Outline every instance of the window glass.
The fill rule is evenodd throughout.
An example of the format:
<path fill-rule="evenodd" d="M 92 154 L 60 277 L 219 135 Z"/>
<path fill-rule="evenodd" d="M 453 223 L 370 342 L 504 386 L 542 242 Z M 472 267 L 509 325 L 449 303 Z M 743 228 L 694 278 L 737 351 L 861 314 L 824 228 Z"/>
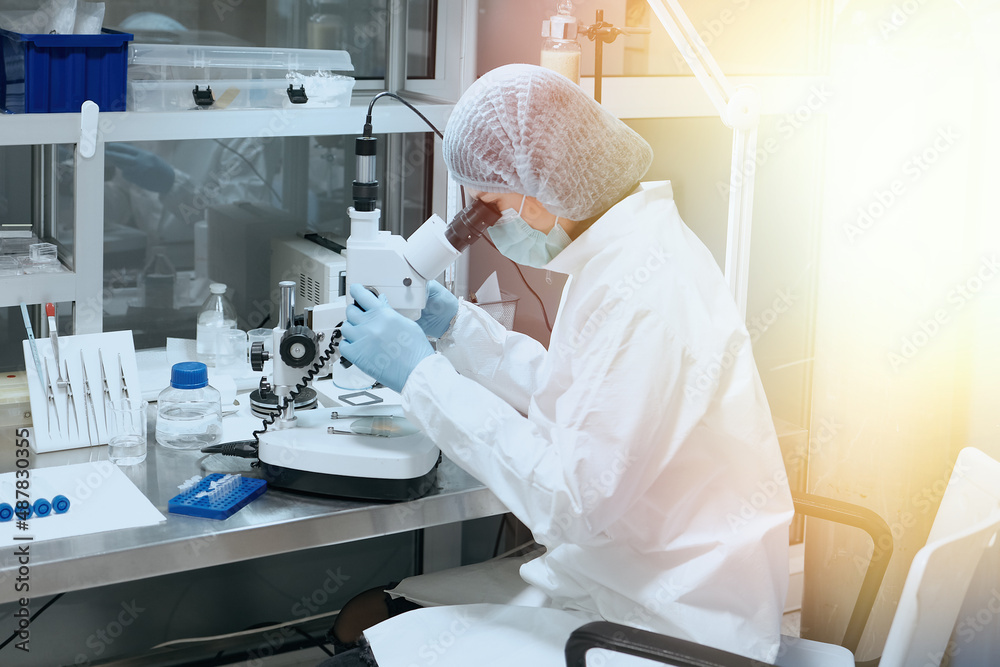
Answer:
<path fill-rule="evenodd" d="M 343 245 L 351 231 L 347 210 L 351 203 L 351 186 L 354 176 L 353 135 L 338 136 L 146 142 L 108 145 L 105 191 L 104 330 L 133 329 L 137 348 L 163 346 L 167 337 L 194 338 L 196 314 L 207 295 L 209 282 L 224 282 L 237 311 L 239 329 L 259 328 L 272 313 L 271 242 L 314 232 Z M 380 137 L 379 174 L 382 197 L 402 196 L 404 228 L 423 221 L 429 213 L 432 153 L 423 133 L 404 136 L 405 168 L 386 168 L 385 137 Z M 383 228 L 399 223 L 383 215 Z"/>
<path fill-rule="evenodd" d="M 437 0 L 412 0 L 409 4 L 407 39 L 408 58 L 407 65 L 407 78 L 413 79 L 420 78 L 433 78 L 435 74 L 436 27 L 437 17 Z"/>
<path fill-rule="evenodd" d="M 217 0 L 210 2 L 183 0 L 167 3 L 153 3 L 146 0 L 108 0 L 104 25 L 134 33 L 137 42 L 261 46 L 345 50 L 350 53 L 357 79 L 384 79 L 388 29 L 392 10 L 388 0 L 368 0 L 361 2 L 349 0 Z M 407 40 L 409 45 L 408 66 L 414 78 L 433 76 L 437 2 L 433 0 L 410 0 L 404 4 L 408 13 Z"/>

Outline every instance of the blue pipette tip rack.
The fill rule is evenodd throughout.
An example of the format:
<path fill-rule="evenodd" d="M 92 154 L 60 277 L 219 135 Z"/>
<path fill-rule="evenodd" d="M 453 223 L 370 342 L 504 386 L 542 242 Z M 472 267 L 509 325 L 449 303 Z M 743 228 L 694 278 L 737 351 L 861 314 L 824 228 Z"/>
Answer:
<path fill-rule="evenodd" d="M 173 513 L 222 520 L 230 516 L 265 492 L 266 488 L 266 480 L 247 478 L 237 475 L 225 475 L 214 473 L 205 477 L 198 483 L 168 501 L 168 512 Z"/>

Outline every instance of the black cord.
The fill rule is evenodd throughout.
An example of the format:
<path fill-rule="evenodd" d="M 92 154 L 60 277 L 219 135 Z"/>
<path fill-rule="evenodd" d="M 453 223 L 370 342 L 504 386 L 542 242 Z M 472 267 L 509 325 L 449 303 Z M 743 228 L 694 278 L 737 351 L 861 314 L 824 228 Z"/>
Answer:
<path fill-rule="evenodd" d="M 384 91 L 374 96 L 370 102 L 367 113 L 364 129 L 364 135 L 370 137 L 372 133 L 372 110 L 375 103 L 378 99 L 388 96 L 393 98 L 405 105 L 425 122 L 434 132 L 438 137 L 443 139 L 443 133 L 435 127 L 433 123 L 410 103 L 395 93 Z"/>
<path fill-rule="evenodd" d="M 428 119 L 411 104 L 396 94 L 387 91 L 383 91 L 373 97 L 369 104 L 364 129 L 364 136 L 371 136 L 372 130 L 372 110 L 375 103 L 378 99 L 387 96 L 395 99 L 408 107 L 426 123 L 435 133 L 439 137 L 443 139 L 443 133 L 436 128 Z M 552 329 L 543 300 L 529 284 L 517 263 L 511 260 L 522 281 L 538 302 L 542 311 L 547 330 L 551 335 Z M 464 209 L 466 205 L 464 186 L 460 186 L 462 205 Z M 496 247 L 488 237 L 487 239 L 491 246 Z M 257 436 L 255 431 L 255 440 Z"/>
<path fill-rule="evenodd" d="M 253 431 L 252 435 L 257 448 L 259 448 L 259 436 L 267 431 L 268 426 L 274 423 L 278 417 L 317 374 L 329 360 L 338 346 L 340 338 L 339 329 L 343 322 L 334 329 L 328 348 L 325 351 L 295 386 L 279 407 L 266 418 L 262 419 L 263 428 Z"/>
<path fill-rule="evenodd" d="M 511 262 L 518 273 L 522 281 L 538 302 L 543 314 L 544 321 L 548 331 L 551 335 L 552 329 L 552 325 L 549 320 L 543 300 L 531 286 L 526 279 L 518 264 L 512 260 L 507 259 Z M 466 208 L 465 190 L 464 186 L 460 186 L 460 191 L 463 209 Z M 500 254 L 496 246 L 489 237 L 487 233 L 481 237 L 486 239 L 489 244 Z"/>
<path fill-rule="evenodd" d="M 504 527 L 507 521 L 507 516 L 505 513 L 502 517 L 499 527 L 493 551 L 493 557 L 495 558 L 499 553 L 499 549 L 503 532 Z"/>
<path fill-rule="evenodd" d="M 277 199 L 279 205 L 282 201 L 282 197 L 278 192 L 255 167 L 250 160 L 246 158 L 243 154 L 217 138 L 212 140 L 224 148 L 232 152 L 245 162 L 252 172 L 270 189 Z"/>
<path fill-rule="evenodd" d="M 285 625 L 288 629 L 298 633 L 310 641 L 311 645 L 317 647 L 332 658 L 334 654 L 325 647 L 324 643 L 307 633 L 296 625 Z M 240 632 L 252 630 L 259 628 L 270 628 L 274 626 L 281 625 L 277 622 L 260 622 L 245 628 Z M 223 649 L 216 654 L 214 659 L 217 660 L 227 651 Z"/>
<path fill-rule="evenodd" d="M 34 614 L 29 618 L 28 625 L 33 622 L 50 606 L 64 595 L 64 593 L 59 593 L 47 602 Z M 1 644 L 0 645 L 0 651 L 18 636 L 20 630 L 16 631 Z"/>
<path fill-rule="evenodd" d="M 373 97 L 369 104 L 364 131 L 365 136 L 371 136 L 372 128 L 372 110 L 375 102 L 382 97 L 389 96 L 404 104 L 422 119 L 435 133 L 439 137 L 443 139 L 443 134 L 420 112 L 411 104 L 394 93 L 384 91 Z M 522 281 L 538 302 L 542 311 L 547 330 L 551 334 L 552 326 L 547 315 L 547 311 L 541 298 L 528 282 L 517 263 L 511 260 Z M 466 203 L 464 186 L 460 186 L 460 190 L 463 209 L 466 207 Z M 487 238 L 488 243 L 496 249 L 491 240 Z"/>
<path fill-rule="evenodd" d="M 551 334 L 553 326 L 550 322 L 542 299 L 527 281 L 519 265 L 515 262 L 507 258 L 513 265 L 526 287 L 537 300 L 542 311 L 546 327 L 549 333 Z M 482 238 L 486 239 L 489 244 L 499 253 L 499 251 L 488 235 L 484 235 Z"/>
<path fill-rule="evenodd" d="M 324 643 L 307 633 L 297 626 L 287 626 L 312 642 L 317 647 L 329 656 L 333 657 L 333 653 L 327 649 Z"/>

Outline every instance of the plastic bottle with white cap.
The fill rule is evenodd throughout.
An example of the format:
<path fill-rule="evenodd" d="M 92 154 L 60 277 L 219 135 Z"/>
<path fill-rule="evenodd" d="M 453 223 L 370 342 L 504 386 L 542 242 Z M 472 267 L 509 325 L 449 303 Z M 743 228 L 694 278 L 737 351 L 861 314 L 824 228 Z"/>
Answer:
<path fill-rule="evenodd" d="M 575 83 L 579 84 L 580 78 L 581 48 L 577 40 L 578 28 L 577 20 L 572 14 L 573 7 L 571 0 L 562 0 L 557 7 L 557 14 L 552 16 L 549 20 L 543 21 L 542 36 L 547 38 L 542 47 L 540 65 L 564 75 Z"/>
<path fill-rule="evenodd" d="M 237 324 L 235 308 L 226 296 L 227 285 L 221 283 L 211 283 L 210 288 L 210 294 L 204 303 L 198 315 L 196 337 L 197 355 L 199 360 L 209 366 L 215 366 L 221 345 L 221 333 L 228 329 L 235 329 Z"/>

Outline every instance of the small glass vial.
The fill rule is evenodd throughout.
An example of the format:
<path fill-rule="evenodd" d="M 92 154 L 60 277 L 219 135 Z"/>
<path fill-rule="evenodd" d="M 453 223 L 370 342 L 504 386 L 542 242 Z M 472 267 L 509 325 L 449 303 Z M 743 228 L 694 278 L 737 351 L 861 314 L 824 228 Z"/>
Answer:
<path fill-rule="evenodd" d="M 563 0 L 558 6 L 556 15 L 551 16 L 549 20 L 543 21 L 542 36 L 547 38 L 543 45 L 541 52 L 540 65 L 564 75 L 578 85 L 580 78 L 581 48 L 577 41 L 578 27 L 577 20 L 572 14 L 572 2 L 568 0 Z"/>
<path fill-rule="evenodd" d="M 160 246 L 153 249 L 152 256 L 144 268 L 142 274 L 144 297 L 144 303 L 147 308 L 173 308 L 176 277 L 176 270 L 167 255 L 164 247 Z"/>
<path fill-rule="evenodd" d="M 196 338 L 196 350 L 199 361 L 209 366 L 215 366 L 222 344 L 222 333 L 229 329 L 235 329 L 237 325 L 235 308 L 225 295 L 228 286 L 221 283 L 211 283 L 210 288 L 210 295 L 203 304 L 198 316 Z"/>
<path fill-rule="evenodd" d="M 221 393 L 208 384 L 208 373 L 206 365 L 200 362 L 183 362 L 172 365 L 170 386 L 158 395 L 155 435 L 156 442 L 167 448 L 182 450 L 198 449 L 220 442 L 222 434 Z"/>

